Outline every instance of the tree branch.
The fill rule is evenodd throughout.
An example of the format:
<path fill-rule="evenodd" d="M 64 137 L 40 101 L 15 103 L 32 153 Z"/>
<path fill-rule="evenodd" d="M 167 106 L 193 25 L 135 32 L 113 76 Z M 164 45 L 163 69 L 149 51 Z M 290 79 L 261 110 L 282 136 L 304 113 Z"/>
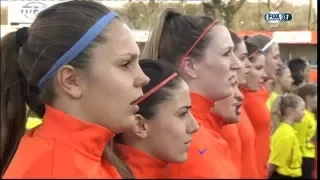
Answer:
<path fill-rule="evenodd" d="M 269 11 L 272 11 L 277 10 L 283 5 L 285 1 L 284 0 L 280 0 L 280 3 L 274 3 L 279 5 L 275 5 L 277 6 L 275 7 L 274 8 L 271 2 L 271 0 L 268 0 L 267 3 Z"/>
<path fill-rule="evenodd" d="M 243 6 L 246 1 L 247 0 L 242 0 L 235 2 L 233 0 L 233 4 L 230 4 L 232 8 L 231 11 L 234 13 L 238 12 L 241 7 Z"/>
<path fill-rule="evenodd" d="M 205 15 L 213 15 L 213 7 L 210 3 L 204 2 L 202 2 L 203 10 Z"/>
<path fill-rule="evenodd" d="M 283 5 L 285 1 L 284 0 L 280 0 L 282 1 L 277 5 L 276 4 L 275 10 L 277 10 Z"/>

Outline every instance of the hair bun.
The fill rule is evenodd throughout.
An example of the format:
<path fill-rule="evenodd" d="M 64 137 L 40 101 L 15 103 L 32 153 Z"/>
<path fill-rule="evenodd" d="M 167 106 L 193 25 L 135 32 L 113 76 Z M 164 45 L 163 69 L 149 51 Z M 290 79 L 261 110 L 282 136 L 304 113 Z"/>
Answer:
<path fill-rule="evenodd" d="M 29 28 L 28 27 L 24 27 L 19 29 L 16 31 L 16 43 L 19 48 L 28 40 L 28 32 Z"/>

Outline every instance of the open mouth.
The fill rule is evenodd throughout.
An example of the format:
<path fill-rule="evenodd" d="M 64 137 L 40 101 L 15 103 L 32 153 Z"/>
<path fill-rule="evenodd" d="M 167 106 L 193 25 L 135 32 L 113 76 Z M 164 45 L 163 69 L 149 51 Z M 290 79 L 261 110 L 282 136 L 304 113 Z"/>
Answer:
<path fill-rule="evenodd" d="M 242 104 L 240 103 L 241 104 L 236 104 L 235 107 L 235 112 L 238 117 L 241 113 L 241 110 Z"/>

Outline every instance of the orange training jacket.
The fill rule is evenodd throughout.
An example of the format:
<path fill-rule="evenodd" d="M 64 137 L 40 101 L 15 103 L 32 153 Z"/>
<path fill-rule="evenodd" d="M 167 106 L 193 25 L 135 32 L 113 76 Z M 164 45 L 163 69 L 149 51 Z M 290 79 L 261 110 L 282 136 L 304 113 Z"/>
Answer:
<path fill-rule="evenodd" d="M 213 117 L 210 112 L 210 108 L 215 104 L 204 96 L 195 93 L 191 93 L 192 107 L 192 113 L 198 122 L 200 127 L 198 132 L 193 135 L 193 139 L 188 153 L 188 159 L 186 162 L 179 164 L 169 164 L 169 178 L 232 178 L 236 179 L 240 177 L 236 169 L 232 160 L 227 142 L 221 137 L 221 135 L 209 128 L 207 126 L 205 122 L 216 121 Z"/>
<path fill-rule="evenodd" d="M 261 97 L 262 97 L 263 101 L 266 103 L 270 95 L 270 94 L 266 88 L 264 87 L 266 86 L 261 86 L 259 90 L 259 91 L 256 92 L 257 95 Z"/>
<path fill-rule="evenodd" d="M 241 156 L 241 178 L 244 179 L 256 179 L 260 177 L 259 174 L 257 167 L 256 148 L 256 137 L 255 132 L 251 123 L 243 107 L 241 107 L 240 121 L 238 122 L 237 127 L 238 125 L 238 130 L 241 141 L 241 149 L 242 147 Z"/>
<path fill-rule="evenodd" d="M 241 141 L 238 130 L 237 124 L 233 124 L 225 125 L 224 126 L 222 117 L 214 113 L 211 114 L 215 121 L 205 121 L 203 122 L 207 127 L 221 135 L 223 139 L 227 141 L 230 153 L 231 153 L 231 157 L 232 159 L 238 174 L 240 175 L 241 167 Z"/>
<path fill-rule="evenodd" d="M 270 150 L 271 123 L 271 117 L 266 105 L 266 101 L 261 94 L 266 94 L 265 89 L 261 88 L 259 92 L 251 92 L 246 89 L 241 89 L 244 96 L 244 108 L 250 120 L 255 132 L 256 136 L 256 151 L 257 165 L 259 173 L 261 178 L 265 178 L 268 176 L 268 172 L 267 167 Z"/>
<path fill-rule="evenodd" d="M 114 137 L 114 133 L 104 127 L 79 120 L 66 114 L 61 111 L 48 106 L 46 106 L 46 111 L 43 120 L 43 124 L 25 134 L 21 140 L 18 148 L 3 178 L 121 178 L 120 176 L 114 167 L 106 162 L 102 165 L 102 155 L 108 141 Z"/>
<path fill-rule="evenodd" d="M 168 163 L 166 163 L 154 157 L 135 148 L 130 146 L 121 144 L 117 144 L 116 147 L 121 156 L 121 158 L 128 166 L 133 173 L 135 178 L 140 179 L 146 179 L 148 178 L 153 179 L 157 179 L 168 178 L 169 174 L 168 173 Z"/>

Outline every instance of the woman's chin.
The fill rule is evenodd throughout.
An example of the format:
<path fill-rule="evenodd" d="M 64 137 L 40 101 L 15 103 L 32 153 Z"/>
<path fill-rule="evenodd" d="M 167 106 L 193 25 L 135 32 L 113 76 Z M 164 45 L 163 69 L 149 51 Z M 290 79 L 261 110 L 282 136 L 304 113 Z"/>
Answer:
<path fill-rule="evenodd" d="M 174 162 L 172 163 L 182 163 L 186 161 L 187 161 L 188 157 L 188 153 L 186 152 L 178 156 L 173 160 Z"/>

